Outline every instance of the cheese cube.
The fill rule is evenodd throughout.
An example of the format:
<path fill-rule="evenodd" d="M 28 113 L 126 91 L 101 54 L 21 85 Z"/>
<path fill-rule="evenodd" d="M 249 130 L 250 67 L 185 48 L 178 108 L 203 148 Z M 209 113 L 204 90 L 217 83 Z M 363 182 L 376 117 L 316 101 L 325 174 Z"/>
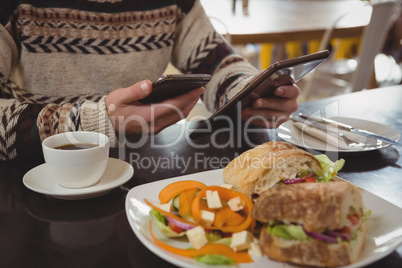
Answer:
<path fill-rule="evenodd" d="M 262 257 L 262 253 L 260 248 L 258 244 L 258 239 L 256 238 L 255 237 L 252 243 L 251 241 L 250 248 L 248 250 L 248 254 L 251 256 L 258 257 Z"/>
<path fill-rule="evenodd" d="M 215 213 L 205 210 L 201 210 L 200 213 L 202 220 L 208 225 L 212 225 L 213 222 L 215 217 Z"/>
<path fill-rule="evenodd" d="M 221 208 L 222 206 L 218 192 L 216 191 L 207 190 L 206 192 L 206 196 L 208 208 L 212 209 Z"/>
<path fill-rule="evenodd" d="M 186 231 L 186 234 L 188 239 L 192 246 L 193 247 L 198 250 L 199 249 L 208 243 L 208 242 L 205 231 L 201 226 L 198 226 Z"/>
<path fill-rule="evenodd" d="M 245 205 L 243 200 L 239 197 L 236 197 L 231 199 L 227 202 L 228 206 L 232 209 L 231 210 L 235 211 L 239 211 L 243 209 Z"/>
<path fill-rule="evenodd" d="M 164 203 L 166 204 L 161 204 L 160 203 L 159 208 L 165 211 L 170 212 L 171 205 L 170 203 Z"/>
<path fill-rule="evenodd" d="M 221 187 L 229 189 L 232 189 L 233 187 L 233 185 L 229 184 L 223 184 L 221 185 L 219 186 Z"/>
<path fill-rule="evenodd" d="M 239 251 L 249 249 L 254 238 L 252 233 L 248 231 L 245 230 L 240 232 L 232 234 L 232 241 L 230 247 L 234 249 L 235 251 Z"/>

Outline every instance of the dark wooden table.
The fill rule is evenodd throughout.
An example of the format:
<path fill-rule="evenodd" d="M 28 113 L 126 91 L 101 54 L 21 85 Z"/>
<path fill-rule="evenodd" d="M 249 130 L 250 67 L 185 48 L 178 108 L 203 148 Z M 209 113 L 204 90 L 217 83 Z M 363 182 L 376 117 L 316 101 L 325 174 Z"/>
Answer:
<path fill-rule="evenodd" d="M 195 149 L 184 136 L 179 135 L 182 125 L 175 125 L 153 137 L 149 137 L 140 148 L 111 149 L 111 156 L 124 159 L 135 167 L 134 177 L 123 186 L 113 190 L 105 195 L 91 199 L 71 201 L 61 200 L 39 194 L 28 189 L 22 184 L 22 178 L 27 171 L 43 162 L 43 158 L 33 162 L 0 162 L 0 267 L 174 267 L 155 255 L 141 244 L 132 231 L 126 217 L 124 203 L 127 192 L 134 186 L 167 178 L 224 167 L 227 162 L 254 145 L 278 138 L 275 130 L 257 132 L 249 136 L 248 142 L 231 134 L 223 132 L 218 135 L 202 138 L 196 143 L 204 148 Z M 340 176 L 402 208 L 402 158 L 402 148 L 393 146 L 376 151 L 358 154 L 341 155 L 347 162 Z M 402 133 L 402 86 L 365 91 L 301 104 L 299 110 L 310 114 L 318 110 L 327 111 L 335 106 L 341 116 L 353 117 L 376 121 L 390 126 Z M 386 257 L 367 267 L 402 267 L 402 245 L 397 250 Z M 190 159 L 190 164 L 186 169 L 178 165 L 163 166 L 157 169 L 146 161 L 160 157 L 171 158 Z M 130 147 L 138 147 L 134 140 L 130 140 Z M 223 148 L 217 148 L 211 144 L 219 145 Z"/>

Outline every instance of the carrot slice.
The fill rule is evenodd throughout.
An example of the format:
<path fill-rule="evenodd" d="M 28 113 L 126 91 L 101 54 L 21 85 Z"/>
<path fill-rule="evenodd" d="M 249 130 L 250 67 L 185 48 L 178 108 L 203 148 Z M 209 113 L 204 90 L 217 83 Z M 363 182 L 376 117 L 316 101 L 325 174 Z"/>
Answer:
<path fill-rule="evenodd" d="M 218 210 L 215 214 L 214 225 L 216 227 L 221 228 L 225 226 L 237 226 L 244 222 L 245 218 L 231 209 L 230 207 L 222 207 L 224 208 Z"/>
<path fill-rule="evenodd" d="M 256 221 L 254 218 L 251 223 L 249 228 L 250 232 L 254 232 L 254 230 L 256 226 Z"/>
<path fill-rule="evenodd" d="M 225 188 L 218 186 L 207 186 L 202 190 L 194 200 L 192 206 L 192 215 L 195 222 L 199 223 L 203 228 L 210 229 L 218 229 L 224 232 L 239 232 L 248 228 L 252 224 L 252 219 L 250 215 L 252 208 L 252 202 L 248 197 L 241 193 L 234 190 Z M 230 199 L 238 196 L 244 201 L 245 205 L 244 210 L 246 218 L 242 223 L 236 226 L 224 226 L 220 228 L 207 226 L 201 224 L 202 221 L 201 216 L 201 198 L 205 198 L 207 190 L 217 191 L 221 199 L 226 200 L 230 200 Z"/>
<path fill-rule="evenodd" d="M 161 203 L 166 203 L 168 202 L 177 195 L 190 190 L 201 191 L 192 201 L 190 210 L 193 218 L 196 223 L 188 221 L 171 213 L 165 211 L 145 200 L 147 204 L 165 216 L 167 216 L 184 223 L 190 224 L 194 226 L 199 225 L 205 229 L 210 230 L 220 230 L 225 233 L 232 233 L 241 231 L 247 229 L 253 221 L 250 215 L 252 208 L 252 202 L 248 197 L 241 193 L 234 190 L 225 188 L 218 186 L 209 186 L 197 181 L 179 181 L 168 185 L 160 192 L 159 199 Z M 239 197 L 244 201 L 245 205 L 243 212 L 245 216 L 241 222 L 238 213 L 232 215 L 231 219 L 218 221 L 220 226 L 206 225 L 201 218 L 201 210 L 207 210 L 214 211 L 207 208 L 202 199 L 206 196 L 206 190 L 217 191 L 221 199 L 227 201 L 235 197 Z M 228 222 L 233 220 L 233 224 L 226 224 L 223 222 Z"/>
<path fill-rule="evenodd" d="M 192 222 L 185 220 L 180 217 L 179 217 L 176 215 L 161 209 L 158 207 L 154 205 L 146 199 L 144 199 L 147 205 L 154 209 L 166 217 L 170 217 L 176 220 L 184 223 L 189 224 L 193 226 L 195 226 L 198 224 L 195 224 Z"/>
<path fill-rule="evenodd" d="M 236 252 L 232 250 L 229 246 L 222 244 L 208 244 L 204 246 L 199 250 L 191 249 L 182 249 L 173 247 L 164 243 L 156 238 L 152 230 L 152 222 L 150 219 L 149 223 L 150 233 L 157 245 L 166 250 L 179 255 L 187 257 L 193 257 L 205 255 L 210 254 L 216 254 L 223 255 L 229 258 L 233 258 L 236 263 L 249 263 L 253 261 L 249 254 L 245 252 Z"/>
<path fill-rule="evenodd" d="M 168 185 L 160 191 L 159 195 L 159 199 L 160 203 L 164 204 L 167 203 L 177 195 L 187 190 L 194 189 L 201 189 L 207 187 L 204 183 L 196 181 L 192 181 L 188 180 L 189 181 L 179 181 L 172 183 Z"/>
<path fill-rule="evenodd" d="M 179 202 L 179 212 L 180 216 L 184 218 L 190 215 L 191 217 L 191 208 L 192 202 L 195 198 L 198 191 L 198 189 L 189 189 L 191 190 L 187 190 L 180 193 Z"/>

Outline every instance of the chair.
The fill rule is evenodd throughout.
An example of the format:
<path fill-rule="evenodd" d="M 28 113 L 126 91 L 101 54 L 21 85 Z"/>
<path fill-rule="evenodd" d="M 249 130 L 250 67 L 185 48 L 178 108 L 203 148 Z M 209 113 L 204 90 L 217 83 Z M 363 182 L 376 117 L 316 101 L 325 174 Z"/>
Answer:
<path fill-rule="evenodd" d="M 248 1 L 250 0 L 242 0 L 242 5 L 243 13 L 246 15 L 248 15 Z M 232 0 L 232 11 L 235 15 L 236 11 L 236 0 Z"/>
<path fill-rule="evenodd" d="M 301 101 L 312 98 L 312 91 L 315 82 L 323 78 L 339 88 L 344 89 L 344 93 L 357 91 L 369 88 L 374 76 L 374 61 L 376 56 L 380 53 L 385 41 L 386 36 L 389 29 L 400 13 L 400 8 L 399 4 L 393 1 L 381 2 L 377 1 L 373 1 L 360 9 L 367 9 L 371 12 L 370 19 L 362 34 L 360 48 L 358 52 L 356 60 L 349 60 L 337 61 L 334 57 L 336 50 L 332 50 L 330 57 L 306 78 L 305 84 L 302 89 Z M 319 50 L 327 49 L 330 43 L 332 32 L 341 21 L 349 16 L 355 15 L 357 11 L 361 12 L 362 10 L 354 10 L 343 15 L 334 22 L 331 27 L 326 30 L 321 40 Z M 348 80 L 344 80 L 345 76 Z M 333 95 L 337 95 L 335 91 Z M 341 72 L 337 72 L 341 69 Z"/>

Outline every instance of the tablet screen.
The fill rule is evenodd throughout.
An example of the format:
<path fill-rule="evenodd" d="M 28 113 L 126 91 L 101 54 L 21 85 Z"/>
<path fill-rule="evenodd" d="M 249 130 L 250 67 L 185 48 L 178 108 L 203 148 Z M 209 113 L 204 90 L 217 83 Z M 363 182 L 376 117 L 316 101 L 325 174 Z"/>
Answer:
<path fill-rule="evenodd" d="M 211 134 L 214 129 L 214 122 L 218 116 L 224 115 L 228 115 L 233 111 L 237 104 L 245 99 L 250 93 L 255 92 L 257 96 L 256 98 L 272 95 L 275 88 L 281 85 L 290 85 L 297 82 L 322 62 L 329 56 L 329 52 L 326 50 L 311 54 L 310 54 L 295 58 L 276 62 L 261 72 L 255 77 L 237 94 L 223 106 L 206 120 L 202 122 L 194 129 L 190 135 L 190 138 L 195 139 L 201 136 Z"/>

